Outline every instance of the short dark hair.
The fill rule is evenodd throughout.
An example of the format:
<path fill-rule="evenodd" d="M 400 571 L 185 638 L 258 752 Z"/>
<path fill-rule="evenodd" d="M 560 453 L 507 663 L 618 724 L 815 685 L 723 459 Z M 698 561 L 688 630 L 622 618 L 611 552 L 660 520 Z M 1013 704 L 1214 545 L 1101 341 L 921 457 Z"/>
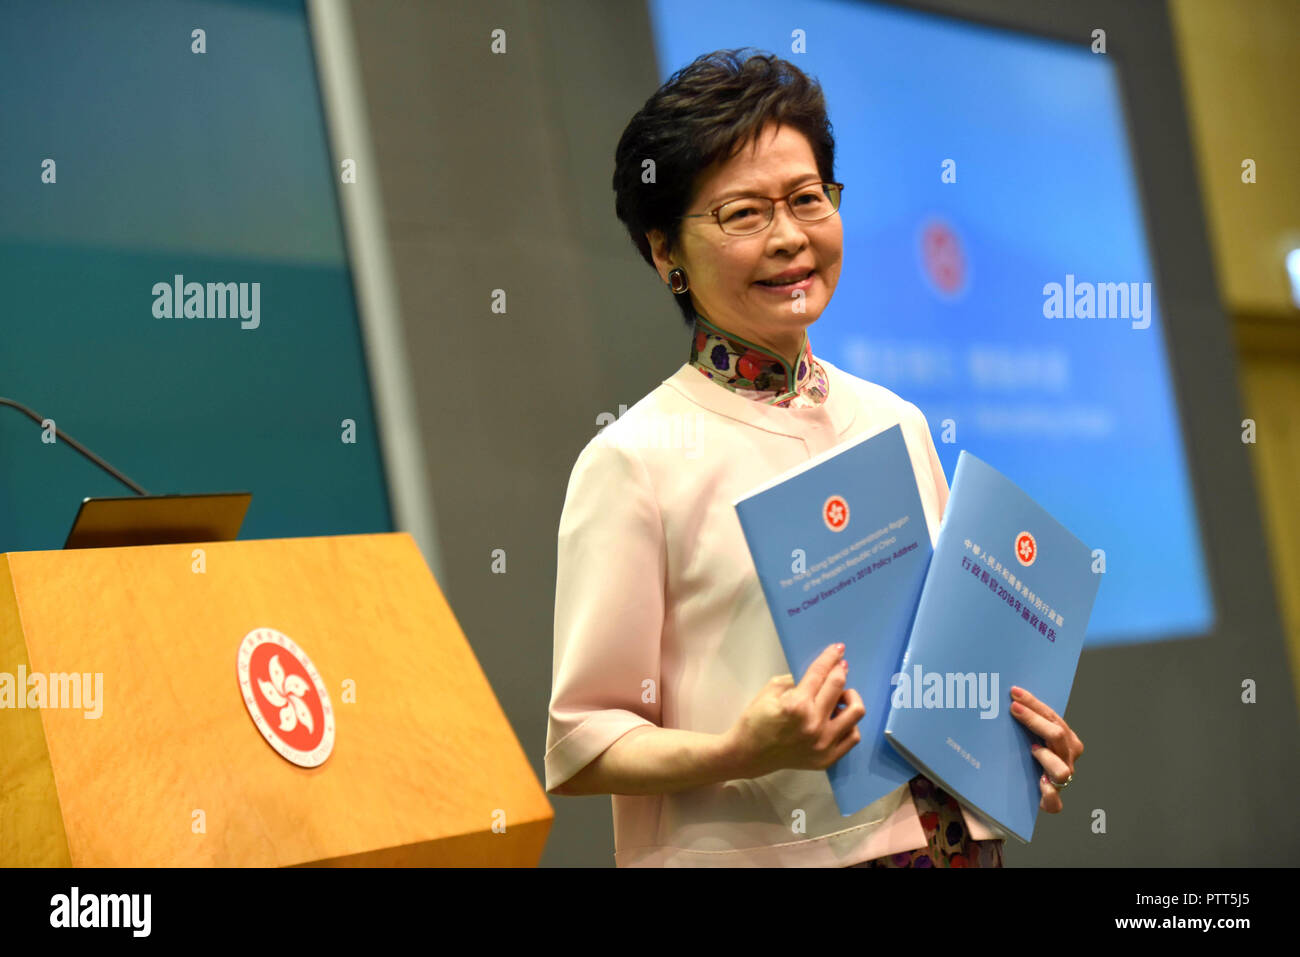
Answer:
<path fill-rule="evenodd" d="M 767 52 L 744 56 L 752 47 L 706 53 L 673 74 L 630 120 L 617 145 L 613 181 L 616 214 L 646 262 L 655 266 L 646 232 L 657 229 L 665 233 L 670 251 L 679 245 L 682 220 L 699 174 L 713 163 L 736 154 L 769 123 L 791 126 L 808 138 L 822 181 L 833 182 L 835 144 L 821 85 L 792 64 Z M 673 296 L 688 326 L 693 325 L 695 316 L 689 293 Z M 643 163 L 653 159 L 655 183 L 643 182 Z"/>

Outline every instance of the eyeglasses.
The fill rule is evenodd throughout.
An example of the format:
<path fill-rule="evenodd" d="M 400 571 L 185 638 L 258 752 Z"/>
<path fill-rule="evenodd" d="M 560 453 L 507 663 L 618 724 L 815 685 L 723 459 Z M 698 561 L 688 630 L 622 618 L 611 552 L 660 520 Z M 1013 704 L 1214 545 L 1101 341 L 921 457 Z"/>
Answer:
<path fill-rule="evenodd" d="M 785 197 L 777 198 L 748 196 L 729 201 L 703 214 L 685 214 L 680 218 L 714 218 L 724 233 L 736 236 L 751 235 L 765 230 L 773 220 L 776 200 L 782 199 L 787 203 L 793 216 L 803 222 L 815 222 L 827 219 L 839 210 L 844 183 L 818 183 L 801 186 Z"/>

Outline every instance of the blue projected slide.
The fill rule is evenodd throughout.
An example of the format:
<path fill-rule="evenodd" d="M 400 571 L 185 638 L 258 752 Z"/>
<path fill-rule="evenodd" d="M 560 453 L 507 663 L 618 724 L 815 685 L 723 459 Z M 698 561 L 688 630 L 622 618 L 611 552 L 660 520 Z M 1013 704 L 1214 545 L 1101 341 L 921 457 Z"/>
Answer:
<path fill-rule="evenodd" d="M 1086 640 L 1089 646 L 1205 634 L 1214 616 L 1148 243 L 1114 62 L 1085 48 L 928 14 L 855 2 L 807 2 L 792 19 L 787 2 L 649 0 L 661 80 L 705 52 L 749 46 L 784 57 L 821 81 L 837 141 L 836 178 L 843 183 L 844 266 L 831 305 L 808 332 L 814 353 L 917 404 L 926 414 L 948 479 L 963 447 L 1006 474 L 1093 549 L 1104 549 L 1106 568 Z M 807 53 L 791 53 L 795 30 L 805 36 Z"/>

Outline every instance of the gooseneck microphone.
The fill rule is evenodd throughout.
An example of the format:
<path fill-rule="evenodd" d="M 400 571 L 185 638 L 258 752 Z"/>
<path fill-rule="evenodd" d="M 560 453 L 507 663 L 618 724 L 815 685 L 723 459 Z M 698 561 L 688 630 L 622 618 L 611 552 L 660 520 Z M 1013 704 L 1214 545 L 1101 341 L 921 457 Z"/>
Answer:
<path fill-rule="evenodd" d="M 136 483 L 61 430 L 50 420 L 52 428 L 57 440 L 63 441 L 130 488 L 139 495 L 145 496 L 149 494 Z M 32 419 L 43 428 L 46 420 L 31 409 L 15 401 L 4 397 L 0 397 L 0 405 L 10 406 L 22 412 Z"/>

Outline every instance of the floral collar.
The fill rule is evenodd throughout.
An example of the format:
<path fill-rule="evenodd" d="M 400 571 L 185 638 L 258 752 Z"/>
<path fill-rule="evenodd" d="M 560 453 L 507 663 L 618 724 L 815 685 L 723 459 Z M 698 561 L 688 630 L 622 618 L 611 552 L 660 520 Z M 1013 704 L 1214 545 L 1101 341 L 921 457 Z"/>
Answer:
<path fill-rule="evenodd" d="M 689 363 L 711 380 L 746 397 L 780 407 L 804 407 L 823 403 L 829 391 L 828 377 L 820 364 L 813 358 L 806 333 L 802 351 L 793 370 L 785 360 L 769 350 L 722 330 L 697 313 Z"/>

